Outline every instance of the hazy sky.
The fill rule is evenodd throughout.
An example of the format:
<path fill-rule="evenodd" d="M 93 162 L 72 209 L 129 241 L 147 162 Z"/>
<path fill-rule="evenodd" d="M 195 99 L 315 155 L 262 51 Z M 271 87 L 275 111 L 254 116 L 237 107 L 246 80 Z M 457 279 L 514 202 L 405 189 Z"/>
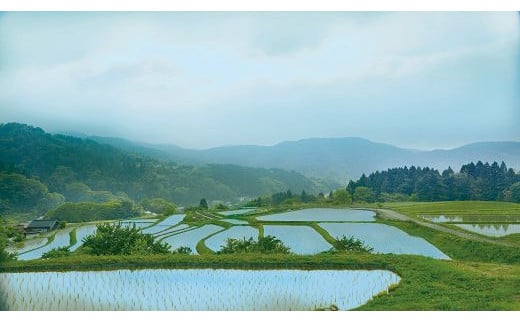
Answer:
<path fill-rule="evenodd" d="M 201 148 L 234 144 L 272 144 L 282 141 L 313 137 L 338 137 L 355 136 L 412 148 L 451 147 L 475 141 L 520 140 L 520 25 L 518 13 L 179 13 L 0 13 L 0 122 L 23 122 L 39 126 L 49 131 L 71 131 L 104 136 L 117 136 L 145 142 L 178 144 L 185 147 Z"/>

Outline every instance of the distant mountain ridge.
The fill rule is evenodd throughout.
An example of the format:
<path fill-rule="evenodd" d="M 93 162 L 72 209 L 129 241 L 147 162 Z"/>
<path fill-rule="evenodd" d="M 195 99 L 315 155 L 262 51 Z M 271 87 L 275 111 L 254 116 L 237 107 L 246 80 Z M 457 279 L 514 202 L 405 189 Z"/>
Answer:
<path fill-rule="evenodd" d="M 228 146 L 199 150 L 182 148 L 174 145 L 164 145 L 142 144 L 116 138 L 89 137 L 93 140 L 113 145 L 125 150 L 143 154 L 164 160 L 170 160 L 182 163 L 219 163 L 234 164 L 251 167 L 278 168 L 296 171 L 308 176 L 328 179 L 342 183 L 349 179 L 356 179 L 364 173 L 366 174 L 391 168 L 411 165 L 444 169 L 451 167 L 458 170 L 463 164 L 480 160 L 484 162 L 505 161 L 507 165 L 516 170 L 520 170 L 520 142 L 509 141 L 499 142 L 477 142 L 452 149 L 420 150 L 401 148 L 390 144 L 378 143 L 362 138 L 355 137 L 335 138 L 314 138 L 295 141 L 287 141 L 271 146 L 244 145 L 236 146 Z"/>

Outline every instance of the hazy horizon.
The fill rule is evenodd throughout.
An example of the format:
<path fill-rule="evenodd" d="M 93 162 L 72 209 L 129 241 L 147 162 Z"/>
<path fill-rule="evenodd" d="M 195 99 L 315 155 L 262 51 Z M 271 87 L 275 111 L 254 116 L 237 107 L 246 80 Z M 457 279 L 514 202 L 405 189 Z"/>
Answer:
<path fill-rule="evenodd" d="M 195 149 L 237 145 L 273 145 L 281 142 L 315 138 L 357 137 L 410 149 L 448 149 L 476 142 L 503 141 L 520 141 L 520 26 L 518 12 L 480 12 L 363 13 L 321 12 L 164 12 L 160 13 L 10 12 L 0 14 L 0 123 L 17 122 L 30 124 L 54 133 L 83 133 L 87 135 L 124 138 L 132 141 L 156 144 L 172 144 Z"/>

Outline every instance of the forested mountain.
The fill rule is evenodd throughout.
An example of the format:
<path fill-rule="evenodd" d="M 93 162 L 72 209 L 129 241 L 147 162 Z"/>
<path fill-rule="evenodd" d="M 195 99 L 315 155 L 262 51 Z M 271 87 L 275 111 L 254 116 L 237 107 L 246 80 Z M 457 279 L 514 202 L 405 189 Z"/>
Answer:
<path fill-rule="evenodd" d="M 180 204 L 196 204 L 203 196 L 209 200 L 220 200 L 231 201 L 243 196 L 255 196 L 269 194 L 285 189 L 302 190 L 315 193 L 329 188 L 321 187 L 311 180 L 296 172 L 277 169 L 262 169 L 228 165 L 218 165 L 214 164 L 194 166 L 180 165 L 126 152 L 109 145 L 98 143 L 92 140 L 60 135 L 52 135 L 39 128 L 15 123 L 0 124 L 0 212 L 22 212 L 39 207 L 42 211 L 64 202 L 78 202 L 82 201 L 105 202 L 114 199 L 131 199 L 137 202 L 145 198 L 161 197 Z"/>
<path fill-rule="evenodd" d="M 441 173 L 436 169 L 427 167 L 423 168 L 415 166 L 389 169 L 381 172 L 377 171 L 367 176 L 363 175 L 356 181 L 350 181 L 347 186 L 347 192 L 351 194 L 354 200 L 363 200 L 367 202 L 382 201 L 397 201 L 401 200 L 434 201 L 466 200 L 505 201 L 520 202 L 520 174 L 516 174 L 513 169 L 507 167 L 504 162 L 483 163 L 479 160 L 476 164 L 472 162 L 461 167 L 460 171 L 456 174 L 450 167 Z"/>
<path fill-rule="evenodd" d="M 485 142 L 466 145 L 458 148 L 446 150 L 439 149 L 430 151 L 403 149 L 392 145 L 377 143 L 361 138 L 318 138 L 284 142 L 271 146 L 257 146 L 253 145 L 220 147 L 202 150 L 185 149 L 174 145 L 156 145 L 136 143 L 122 139 L 114 138 L 92 137 L 96 141 L 111 144 L 127 151 L 141 153 L 158 159 L 175 161 L 188 164 L 212 162 L 217 163 L 229 163 L 252 167 L 274 167 L 297 171 L 307 176 L 323 178 L 342 183 L 347 179 L 357 179 L 363 173 L 367 174 L 379 170 L 410 165 L 443 169 L 450 167 L 457 170 L 464 164 L 470 161 L 492 162 L 496 160 L 503 161 L 516 170 L 520 169 L 520 142 Z"/>

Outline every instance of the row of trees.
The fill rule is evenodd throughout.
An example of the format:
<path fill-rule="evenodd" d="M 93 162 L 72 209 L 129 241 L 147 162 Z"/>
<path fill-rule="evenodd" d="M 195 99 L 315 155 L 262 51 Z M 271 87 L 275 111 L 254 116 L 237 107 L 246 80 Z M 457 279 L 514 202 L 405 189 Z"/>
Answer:
<path fill-rule="evenodd" d="M 507 201 L 520 202 L 520 174 L 517 174 L 503 162 L 499 165 L 496 161 L 492 164 L 479 162 L 461 166 L 460 172 L 455 173 L 450 167 L 441 173 L 435 169 L 427 167 L 403 167 L 390 169 L 381 172 L 377 171 L 367 176 L 363 175 L 356 181 L 350 181 L 346 188 L 347 193 L 351 196 L 353 201 L 373 202 L 378 201 L 402 201 L 406 200 L 429 201 L 464 200 Z"/>

